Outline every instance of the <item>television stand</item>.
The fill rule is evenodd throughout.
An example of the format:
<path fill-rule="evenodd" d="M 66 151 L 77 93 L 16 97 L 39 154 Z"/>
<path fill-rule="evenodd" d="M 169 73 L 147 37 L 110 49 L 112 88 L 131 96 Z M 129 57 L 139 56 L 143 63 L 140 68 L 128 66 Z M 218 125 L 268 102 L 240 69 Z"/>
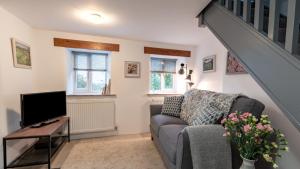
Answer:
<path fill-rule="evenodd" d="M 60 150 L 67 141 L 70 142 L 70 121 L 69 117 L 59 117 L 57 121 L 42 127 L 36 128 L 27 127 L 16 131 L 10 134 L 3 138 L 3 155 L 4 169 L 22 167 L 27 166 L 44 165 L 48 165 L 48 169 L 51 169 L 51 160 L 54 155 Z M 11 140 L 29 139 L 30 138 L 35 138 L 39 140 L 29 148 L 23 153 L 13 160 L 8 165 L 7 160 L 7 142 Z M 67 125 L 67 134 L 64 132 Z"/>
<path fill-rule="evenodd" d="M 44 122 L 34 125 L 31 126 L 31 128 L 39 128 L 50 124 L 60 121 L 57 119 L 53 119 L 55 120 L 51 120 Z"/>

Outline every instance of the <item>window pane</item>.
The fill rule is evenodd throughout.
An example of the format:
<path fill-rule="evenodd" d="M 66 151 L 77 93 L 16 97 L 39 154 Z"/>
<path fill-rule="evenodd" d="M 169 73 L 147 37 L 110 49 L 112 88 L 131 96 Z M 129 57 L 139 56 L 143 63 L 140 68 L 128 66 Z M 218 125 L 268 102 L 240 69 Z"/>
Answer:
<path fill-rule="evenodd" d="M 176 63 L 177 59 L 169 59 L 155 58 L 151 58 L 151 71 L 158 72 L 163 72 L 176 73 Z"/>
<path fill-rule="evenodd" d="M 164 81 L 165 87 L 164 85 L 165 89 L 173 89 L 173 74 L 169 73 L 165 73 L 167 74 L 164 74 Z"/>
<path fill-rule="evenodd" d="M 263 31 L 264 33 L 268 34 L 269 17 L 269 10 L 270 4 L 270 0 L 264 0 L 264 6 L 263 13 L 264 11 L 263 26 Z"/>
<path fill-rule="evenodd" d="M 79 54 L 80 55 L 76 55 L 75 59 L 76 57 L 76 63 L 75 68 L 82 69 L 88 69 L 88 57 L 87 55 L 83 55 Z"/>
<path fill-rule="evenodd" d="M 87 89 L 88 87 L 88 72 L 86 71 L 76 71 L 76 88 L 80 90 L 81 89 Z"/>
<path fill-rule="evenodd" d="M 152 73 L 151 76 L 151 90 L 155 91 L 157 90 L 161 90 L 161 74 L 159 73 Z"/>
<path fill-rule="evenodd" d="M 164 64 L 162 59 L 156 58 L 151 58 L 151 71 L 163 71 L 163 64 Z"/>
<path fill-rule="evenodd" d="M 283 45 L 285 44 L 286 33 L 287 19 L 287 12 L 288 4 L 288 0 L 280 0 L 279 2 L 278 0 L 280 12 L 279 19 L 278 37 L 278 42 Z"/>
<path fill-rule="evenodd" d="M 98 69 L 105 70 L 106 68 L 106 56 L 104 55 L 96 55 L 94 54 L 90 57 L 92 57 L 92 62 L 91 66 L 93 66 L 90 68 L 94 69 Z"/>
<path fill-rule="evenodd" d="M 94 71 L 90 72 L 92 73 L 92 92 L 100 92 L 98 93 L 102 92 L 102 90 L 106 83 L 106 72 L 98 71 Z"/>
<path fill-rule="evenodd" d="M 169 60 L 164 60 L 164 66 L 163 64 L 164 70 L 164 72 L 175 73 L 176 73 L 176 61 L 178 60 L 172 59 L 167 59 Z"/>
<path fill-rule="evenodd" d="M 255 10 L 255 0 L 250 0 L 250 23 L 254 25 Z"/>

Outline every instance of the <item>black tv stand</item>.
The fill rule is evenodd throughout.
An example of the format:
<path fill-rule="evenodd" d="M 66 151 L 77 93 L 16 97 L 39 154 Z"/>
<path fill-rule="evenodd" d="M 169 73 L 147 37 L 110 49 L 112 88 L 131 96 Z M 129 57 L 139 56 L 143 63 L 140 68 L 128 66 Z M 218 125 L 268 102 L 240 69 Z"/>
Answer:
<path fill-rule="evenodd" d="M 60 121 L 57 119 L 53 119 L 55 120 L 51 120 L 44 122 L 34 125 L 31 126 L 31 128 L 39 128 L 50 124 Z"/>
<path fill-rule="evenodd" d="M 47 149 L 50 144 L 48 141 L 48 139 L 44 137 L 40 138 L 39 138 L 37 142 L 34 145 L 34 147 L 36 150 L 41 149 Z M 51 142 L 51 148 L 54 149 L 60 145 L 61 142 L 62 144 L 63 138 L 58 136 L 59 137 L 52 137 Z"/>

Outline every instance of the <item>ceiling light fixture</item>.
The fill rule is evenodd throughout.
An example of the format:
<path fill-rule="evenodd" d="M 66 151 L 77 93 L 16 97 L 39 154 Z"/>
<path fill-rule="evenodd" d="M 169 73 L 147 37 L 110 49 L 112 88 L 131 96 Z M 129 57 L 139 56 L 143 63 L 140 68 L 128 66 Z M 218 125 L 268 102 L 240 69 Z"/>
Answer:
<path fill-rule="evenodd" d="M 113 17 L 112 15 L 102 12 L 104 11 L 89 9 L 75 9 L 74 12 L 74 16 L 75 14 L 76 18 L 80 18 L 82 21 L 92 23 L 90 24 L 100 25 L 98 24 L 105 25 L 110 25 L 114 23 L 115 21 L 114 15 Z"/>
<path fill-rule="evenodd" d="M 94 24 L 101 24 L 103 22 L 103 18 L 100 14 L 94 13 L 90 13 L 90 14 L 86 16 L 86 20 Z"/>

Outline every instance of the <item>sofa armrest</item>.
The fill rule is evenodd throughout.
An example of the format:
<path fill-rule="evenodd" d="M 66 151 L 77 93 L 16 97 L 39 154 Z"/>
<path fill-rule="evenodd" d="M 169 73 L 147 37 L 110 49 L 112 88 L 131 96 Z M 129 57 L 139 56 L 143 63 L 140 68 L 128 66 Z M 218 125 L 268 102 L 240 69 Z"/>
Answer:
<path fill-rule="evenodd" d="M 212 167 L 210 164 L 220 166 L 216 168 L 228 169 L 232 169 L 231 154 L 231 147 L 229 141 L 223 136 L 225 129 L 220 125 L 202 125 L 198 126 L 189 126 L 184 129 L 181 134 L 182 136 L 178 139 L 177 150 L 176 169 L 185 169 L 191 166 L 189 163 L 192 163 L 192 166 L 197 166 L 193 168 L 208 168 Z M 186 154 L 191 152 L 190 156 Z M 196 155 L 198 157 L 192 157 Z M 197 159 L 196 161 L 191 159 Z M 204 159 L 210 159 L 208 161 Z M 189 146 L 186 145 L 189 144 Z"/>
<path fill-rule="evenodd" d="M 188 134 L 186 131 L 187 130 L 182 130 L 178 137 L 177 147 L 176 156 L 176 169 L 193 169 L 192 160 L 190 145 L 190 142 Z"/>
<path fill-rule="evenodd" d="M 150 117 L 155 116 L 153 115 L 161 114 L 162 108 L 162 104 L 154 104 L 150 105 Z"/>

